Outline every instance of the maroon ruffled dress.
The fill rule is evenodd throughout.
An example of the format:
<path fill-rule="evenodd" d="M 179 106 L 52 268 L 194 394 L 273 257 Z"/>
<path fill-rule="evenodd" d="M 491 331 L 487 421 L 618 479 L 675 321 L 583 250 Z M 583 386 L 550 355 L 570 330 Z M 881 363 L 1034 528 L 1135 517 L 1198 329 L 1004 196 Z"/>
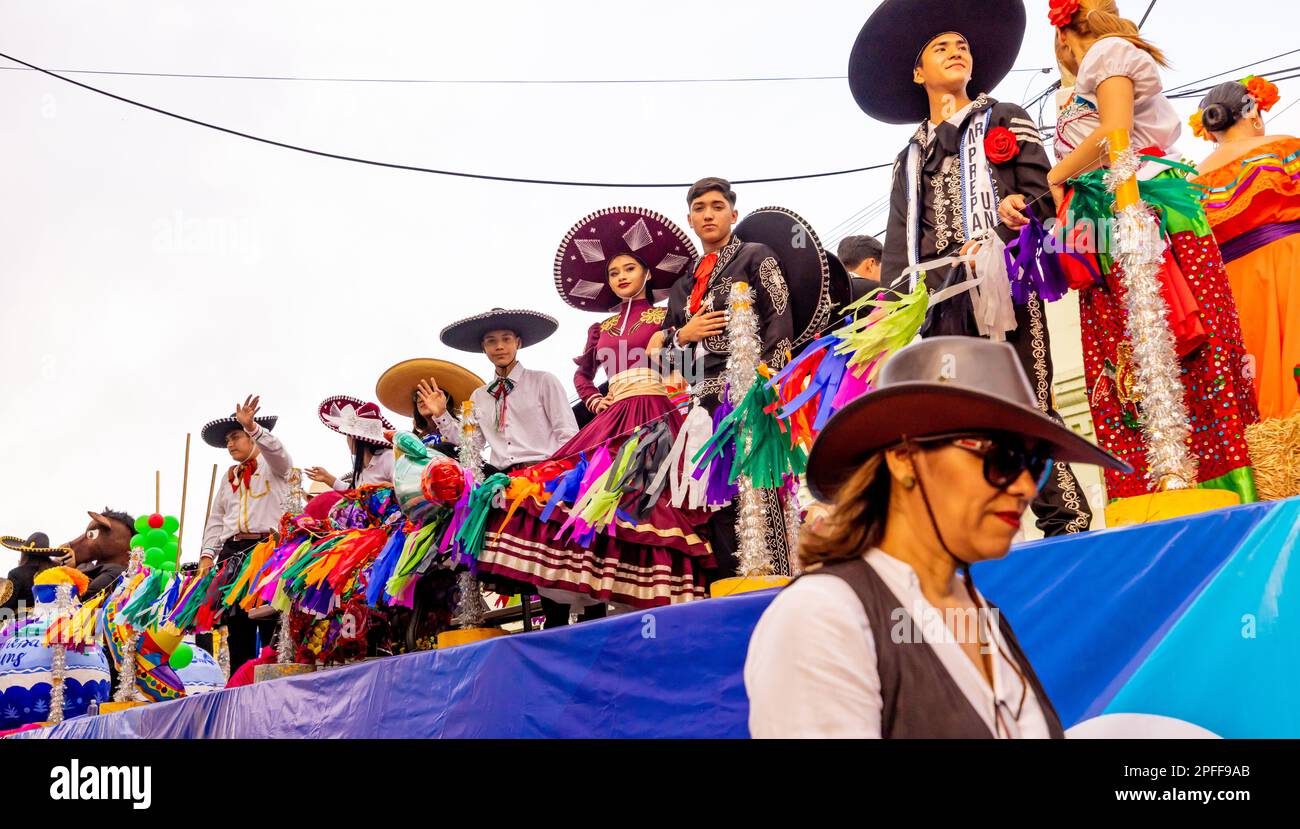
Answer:
<path fill-rule="evenodd" d="M 543 522 L 545 505 L 529 498 L 501 525 L 506 512 L 496 510 L 489 516 L 483 549 L 478 558 L 479 574 L 484 583 L 502 593 L 519 592 L 522 584 L 564 604 L 611 602 L 639 608 L 656 607 L 706 596 L 705 571 L 716 566 L 705 534 L 710 512 L 673 507 L 667 487 L 647 510 L 625 509 L 614 522 L 614 533 L 597 532 L 589 547 L 575 542 L 567 532 L 564 541 L 556 539 L 570 512 L 561 505 Z M 666 311 L 643 299 L 623 303 L 616 314 L 591 326 L 583 354 L 576 359 L 575 387 L 584 403 L 600 396 L 594 380 L 599 368 L 610 378 L 609 396 L 614 402 L 553 455 L 551 461 L 571 466 L 584 455 L 590 460 L 604 446 L 613 454 L 640 427 L 664 423 L 669 444 L 675 438 L 682 422 L 646 352 L 653 336 L 661 329 Z M 628 507 L 639 498 L 639 491 L 627 490 L 620 505 Z"/>

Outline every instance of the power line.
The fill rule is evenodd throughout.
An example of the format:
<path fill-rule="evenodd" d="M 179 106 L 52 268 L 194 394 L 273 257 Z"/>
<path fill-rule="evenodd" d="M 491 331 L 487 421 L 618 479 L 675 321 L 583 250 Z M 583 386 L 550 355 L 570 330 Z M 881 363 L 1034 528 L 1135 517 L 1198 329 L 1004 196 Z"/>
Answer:
<path fill-rule="evenodd" d="M 845 223 L 841 227 L 826 234 L 830 238 L 842 239 L 854 234 L 862 226 L 870 222 L 889 209 L 892 194 L 887 191 L 884 196 L 878 199 L 858 215 Z"/>
<path fill-rule="evenodd" d="M 836 246 L 845 239 L 855 235 L 859 235 L 865 227 L 875 221 L 883 214 L 887 213 L 889 209 L 887 202 L 884 206 L 863 217 L 844 231 L 827 241 L 825 246 L 828 250 Z M 878 237 L 884 233 L 872 234 Z"/>
<path fill-rule="evenodd" d="M 843 220 L 826 232 L 826 237 L 832 237 L 843 228 L 848 226 L 863 215 L 878 208 L 883 199 L 879 198 L 874 201 L 869 203 L 844 220 Z"/>
<path fill-rule="evenodd" d="M 1277 69 L 1270 73 L 1269 82 L 1278 83 L 1300 77 L 1300 65 L 1291 67 Z M 1210 86 L 1177 92 L 1166 96 L 1171 99 L 1182 99 L 1199 97 L 1207 93 L 1219 85 Z"/>
<path fill-rule="evenodd" d="M 1300 99 L 1296 99 L 1289 104 L 1277 113 L 1268 118 L 1268 123 L 1271 123 L 1277 119 L 1295 105 Z"/>
<path fill-rule="evenodd" d="M 1169 97 L 1173 93 L 1186 88 L 1200 83 L 1245 69 L 1283 57 L 1298 53 L 1300 53 L 1300 49 L 1295 49 L 1274 56 L 1249 63 L 1245 65 L 1222 71 L 1200 79 L 1176 86 L 1166 91 L 1166 96 Z"/>
<path fill-rule="evenodd" d="M 1157 0 L 1151 0 L 1151 1 L 1146 11 L 1142 17 L 1138 25 L 1139 31 L 1144 24 L 1145 24 L 1156 4 Z"/>
<path fill-rule="evenodd" d="M 457 85 L 583 85 L 656 84 L 705 84 L 787 82 L 846 80 L 846 75 L 771 76 L 761 77 L 719 77 L 640 79 L 450 79 L 428 78 L 383 78 L 197 73 L 75 69 L 54 69 L 47 71 L 65 74 L 79 74 L 142 77 L 232 80 L 340 83 L 367 83 Z M 0 70 L 19 71 L 43 71 L 29 65 L 19 66 L 0 66 Z M 1014 72 L 1048 73 L 1050 68 L 1031 67 L 1010 70 Z"/>
<path fill-rule="evenodd" d="M 193 118 L 130 99 L 58 74 L 0 52 L 0 57 L 22 65 L 70 84 L 124 103 L 181 121 L 268 145 L 322 157 L 374 166 L 454 177 L 513 183 L 602 188 L 688 188 L 692 183 L 618 183 L 525 178 L 429 168 L 362 158 L 319 150 L 266 138 Z M 773 183 L 831 177 L 891 167 L 891 162 L 855 168 L 817 173 L 762 178 L 733 180 L 734 184 Z"/>

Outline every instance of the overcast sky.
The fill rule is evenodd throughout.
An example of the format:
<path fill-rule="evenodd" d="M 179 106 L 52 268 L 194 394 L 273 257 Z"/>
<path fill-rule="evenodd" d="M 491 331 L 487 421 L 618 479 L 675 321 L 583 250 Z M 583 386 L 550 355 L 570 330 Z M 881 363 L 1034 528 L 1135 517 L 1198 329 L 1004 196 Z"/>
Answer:
<path fill-rule="evenodd" d="M 230 459 L 200 441 L 198 430 L 249 392 L 260 394 L 297 466 L 349 467 L 345 441 L 318 422 L 315 405 L 333 392 L 371 398 L 379 373 L 399 360 L 422 355 L 462 360 L 439 343 L 436 333 L 452 320 L 499 305 L 540 309 L 561 319 L 558 335 L 521 353 L 524 364 L 557 372 L 571 388 L 572 361 L 593 318 L 563 304 L 551 285 L 551 261 L 563 232 L 589 211 L 617 204 L 641 204 L 685 221 L 681 189 L 589 189 L 482 182 L 370 167 L 282 150 L 168 119 L 28 71 L 0 71 L 0 278 L 4 291 L 0 311 L 0 533 L 21 536 L 43 529 L 58 544 L 83 530 L 89 508 L 152 512 L 155 469 L 162 469 L 163 511 L 179 515 L 184 436 L 193 432 L 184 558 L 196 558 L 211 468 Z M 431 3 L 241 2 L 122 3 L 0 0 L 0 51 L 49 68 L 153 72 L 467 80 L 641 79 L 844 75 L 851 44 L 876 2 L 739 0 L 728 1 Z M 393 162 L 510 176 L 613 181 L 679 182 L 713 174 L 742 179 L 844 169 L 892 160 L 910 129 L 872 123 L 856 108 L 844 80 L 745 83 L 526 85 L 307 82 L 75 75 L 81 81 L 176 112 L 277 140 Z M 1291 6 L 1274 0 L 1242 0 L 1235 18 L 1211 0 L 1161 0 L 1144 30 L 1175 62 L 1169 87 L 1296 47 L 1294 29 L 1261 25 Z M 803 215 L 824 233 L 886 194 L 888 170 L 815 180 L 739 188 L 740 211 L 777 203 Z M 1017 67 L 1044 67 L 1053 63 L 1045 0 L 1029 0 L 1029 31 Z M 1002 100 L 1024 101 L 1056 77 L 1018 71 L 995 92 Z M 1275 130 L 1300 130 L 1299 106 L 1276 119 Z M 1186 135 L 1183 152 L 1200 159 L 1210 147 Z M 463 354 L 464 364 L 485 376 L 486 358 Z M 1127 0 L 1121 10 L 1140 18 L 1147 0 Z M 880 232 L 885 220 L 876 216 L 861 231 Z M 1284 83 L 1282 106 L 1300 88 Z M 17 558 L 0 551 L 0 573 Z"/>

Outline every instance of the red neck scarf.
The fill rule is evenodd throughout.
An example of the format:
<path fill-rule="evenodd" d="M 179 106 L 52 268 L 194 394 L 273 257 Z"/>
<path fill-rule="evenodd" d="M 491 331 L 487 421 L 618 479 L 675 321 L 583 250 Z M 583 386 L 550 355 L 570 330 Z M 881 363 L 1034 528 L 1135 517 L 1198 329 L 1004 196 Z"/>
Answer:
<path fill-rule="evenodd" d="M 232 467 L 228 472 L 228 482 L 231 487 L 232 491 L 237 492 L 240 486 L 248 487 L 252 476 L 257 468 L 257 458 L 254 457 L 240 464 L 236 467 Z"/>
<path fill-rule="evenodd" d="M 713 252 L 702 257 L 694 272 L 695 283 L 690 297 L 689 308 L 690 312 L 693 316 L 699 312 L 707 286 L 715 268 L 719 256 L 717 252 Z"/>

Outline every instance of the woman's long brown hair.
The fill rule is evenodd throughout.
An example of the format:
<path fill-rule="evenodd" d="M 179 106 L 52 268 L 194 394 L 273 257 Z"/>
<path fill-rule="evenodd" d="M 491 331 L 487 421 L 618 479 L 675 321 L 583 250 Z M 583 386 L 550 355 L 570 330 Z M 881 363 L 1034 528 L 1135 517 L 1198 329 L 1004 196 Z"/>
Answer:
<path fill-rule="evenodd" d="M 872 456 L 857 469 L 841 487 L 828 516 L 815 528 L 805 528 L 801 537 L 799 557 L 804 569 L 860 557 L 880 543 L 884 533 L 891 488 L 891 477 L 883 452 Z"/>
<path fill-rule="evenodd" d="M 1158 65 L 1164 68 L 1171 67 L 1164 54 L 1159 48 L 1141 36 L 1138 25 L 1132 21 L 1121 16 L 1115 0 L 1082 0 L 1080 9 L 1074 15 L 1068 27 L 1083 36 L 1091 35 L 1097 38 L 1119 37 L 1124 39 L 1150 54 Z"/>

